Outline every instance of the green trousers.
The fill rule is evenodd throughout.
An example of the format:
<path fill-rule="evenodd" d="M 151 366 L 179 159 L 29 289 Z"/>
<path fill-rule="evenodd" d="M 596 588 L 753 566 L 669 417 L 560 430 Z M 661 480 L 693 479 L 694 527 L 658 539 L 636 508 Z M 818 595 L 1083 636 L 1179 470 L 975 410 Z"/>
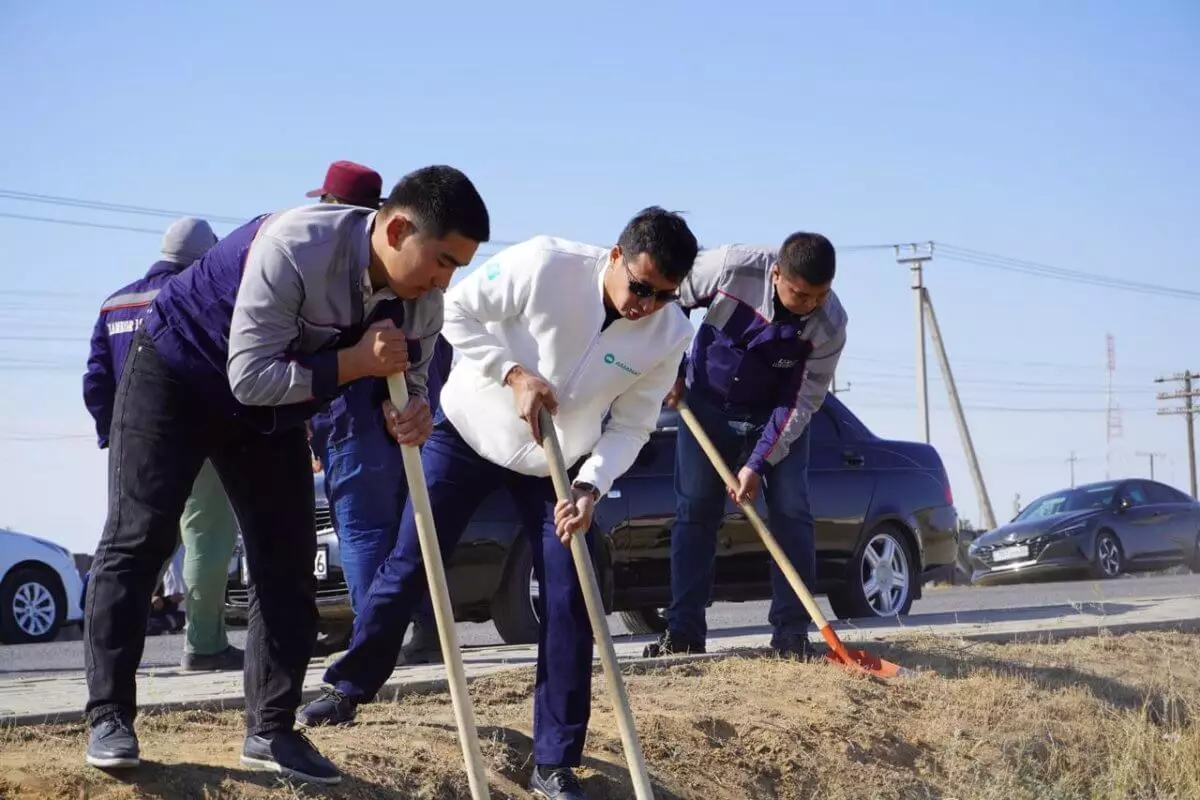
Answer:
<path fill-rule="evenodd" d="M 230 564 L 238 530 L 235 516 L 220 479 L 210 461 L 206 460 L 194 484 L 180 521 L 182 543 L 185 549 L 182 577 L 187 587 L 186 604 L 186 653 L 209 655 L 224 651 L 229 644 L 226 632 L 224 606 Z"/>

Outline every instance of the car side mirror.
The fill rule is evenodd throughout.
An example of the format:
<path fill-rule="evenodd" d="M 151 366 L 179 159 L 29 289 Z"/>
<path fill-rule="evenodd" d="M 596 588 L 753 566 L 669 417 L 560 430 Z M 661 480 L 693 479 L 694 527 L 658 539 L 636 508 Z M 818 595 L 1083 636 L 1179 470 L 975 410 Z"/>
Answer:
<path fill-rule="evenodd" d="M 1128 497 L 1123 497 L 1118 500 L 1117 511 L 1122 513 L 1129 510 L 1133 505 L 1132 500 Z"/>

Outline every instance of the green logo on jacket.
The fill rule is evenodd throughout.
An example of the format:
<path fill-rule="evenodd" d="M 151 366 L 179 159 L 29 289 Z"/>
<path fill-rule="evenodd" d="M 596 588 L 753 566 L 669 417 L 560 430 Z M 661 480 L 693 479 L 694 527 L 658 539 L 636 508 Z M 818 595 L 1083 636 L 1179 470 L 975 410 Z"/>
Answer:
<path fill-rule="evenodd" d="M 638 371 L 621 361 L 619 361 L 613 353 L 609 352 L 604 355 L 605 364 L 614 365 L 626 372 L 633 375 L 641 375 Z"/>

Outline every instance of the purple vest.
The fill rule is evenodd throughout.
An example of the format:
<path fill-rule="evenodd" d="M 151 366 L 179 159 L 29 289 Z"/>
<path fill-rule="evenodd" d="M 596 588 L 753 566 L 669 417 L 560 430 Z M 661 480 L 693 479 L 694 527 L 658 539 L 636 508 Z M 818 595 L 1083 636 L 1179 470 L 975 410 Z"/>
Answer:
<path fill-rule="evenodd" d="M 247 406 L 234 399 L 227 374 L 228 343 L 231 320 L 248 252 L 258 231 L 269 215 L 265 214 L 252 219 L 223 238 L 188 269 L 167 285 L 155 298 L 146 327 L 159 354 L 173 373 L 199 393 L 217 410 L 239 420 L 258 432 L 270 433 L 301 425 L 321 406 L 317 401 L 274 407 Z"/>

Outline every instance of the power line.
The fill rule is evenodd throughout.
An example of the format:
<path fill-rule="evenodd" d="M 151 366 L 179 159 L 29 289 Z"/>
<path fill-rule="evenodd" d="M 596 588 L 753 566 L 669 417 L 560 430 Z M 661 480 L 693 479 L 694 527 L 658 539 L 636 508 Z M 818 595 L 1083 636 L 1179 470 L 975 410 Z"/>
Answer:
<path fill-rule="evenodd" d="M 0 198 L 4 198 L 46 204 L 143 215 L 175 218 L 189 216 L 202 218 L 212 222 L 221 222 L 233 224 L 242 224 L 253 216 L 240 217 L 174 210 L 143 206 L 130 205 L 19 191 L 0 189 Z"/>
<path fill-rule="evenodd" d="M 972 265 L 1106 288 L 1112 288 L 1130 292 L 1192 300 L 1200 300 L 1200 291 L 1178 288 L 1102 275 L 1083 271 L 1062 268 L 1042 263 L 1001 255 L 939 242 L 935 242 L 940 257 Z"/>
<path fill-rule="evenodd" d="M 979 266 L 1127 291 L 1200 301 L 1200 291 L 1177 288 L 1058 267 L 1043 263 L 935 241 L 938 251 L 943 258 Z M 5 189 L 0 189 L 0 198 L 59 206 L 108 212 L 172 218 L 195 216 L 214 222 L 242 224 L 251 216 L 235 216 L 168 209 Z M 0 212 L 0 217 L 21 220 L 161 235 L 160 230 L 115 224 Z M 838 246 L 840 252 L 860 252 L 890 249 L 899 246 L 893 243 Z M 502 247 L 513 245 L 513 241 L 498 240 L 487 243 Z"/>
<path fill-rule="evenodd" d="M 1024 407 L 964 404 L 964 409 L 972 411 L 1012 413 L 1050 413 L 1073 414 L 1107 413 L 1107 407 Z M 873 408 L 903 410 L 911 410 L 911 406 L 900 404 L 879 404 L 867 402 L 853 404 L 852 408 Z M 1147 411 L 1156 410 L 1152 407 L 1139 407 L 1127 409 L 1134 411 Z M 949 406 L 930 406 L 934 410 L 949 411 Z"/>
<path fill-rule="evenodd" d="M 966 355 L 955 357 L 955 363 L 962 362 L 1060 370 L 1073 370 L 1100 373 L 1105 372 L 1105 366 L 1100 364 L 1088 365 L 1079 363 L 1001 359 L 991 357 Z M 890 354 L 886 357 L 860 355 L 855 351 L 846 353 L 843 360 L 878 363 L 892 367 L 913 370 L 914 368 L 903 361 L 909 356 L 898 354 Z M 1155 370 L 1141 370 L 1148 373 Z"/>
<path fill-rule="evenodd" d="M 7 212 L 0 212 L 0 217 L 19 220 L 61 224 L 92 228 L 151 234 L 161 236 L 164 230 L 102 223 L 18 214 Z"/>
<path fill-rule="evenodd" d="M 173 218 L 190 216 L 204 219 L 211 222 L 241 225 L 252 219 L 254 215 L 234 216 L 175 210 L 146 206 L 140 206 L 4 189 L 0 189 L 0 198 L 59 206 L 117 213 Z M 162 230 L 87 221 L 0 212 L 0 217 L 31 221 L 162 235 Z M 506 247 L 517 243 L 509 240 L 494 240 L 483 244 Z M 854 249 L 869 249 L 880 245 L 860 246 Z"/>

